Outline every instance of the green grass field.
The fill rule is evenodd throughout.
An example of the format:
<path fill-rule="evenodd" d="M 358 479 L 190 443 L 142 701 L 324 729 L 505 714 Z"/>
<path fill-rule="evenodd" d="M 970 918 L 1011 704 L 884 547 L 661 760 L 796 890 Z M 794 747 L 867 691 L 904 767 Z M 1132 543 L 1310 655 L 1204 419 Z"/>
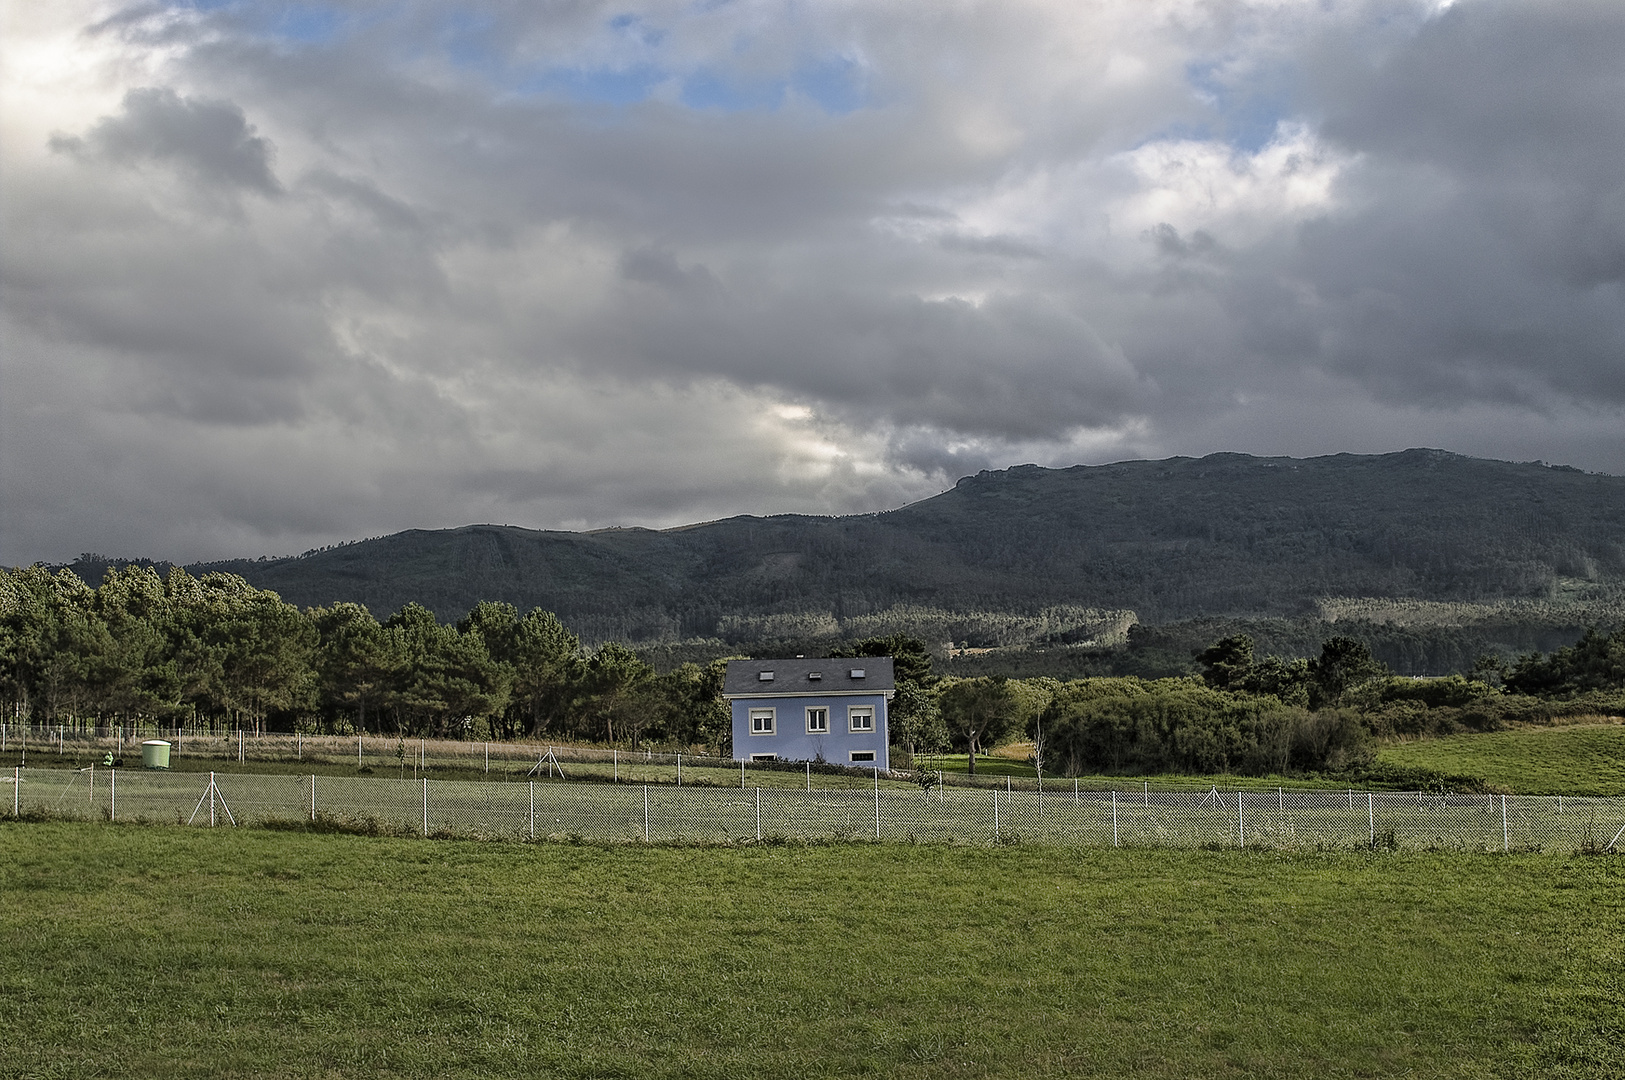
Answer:
<path fill-rule="evenodd" d="M 905 1077 L 1617 1077 L 1625 1074 L 1625 867 L 1617 857 L 1247 853 L 834 845 L 689 848 L 454 843 L 261 830 L 201 830 L 28 822 L 0 824 L 0 1001 L 5 1075 L 20 1077 L 783 1077 L 887 1074 Z"/>
<path fill-rule="evenodd" d="M 1589 725 L 1542 728 L 1525 728 L 1489 733 L 1457 735 L 1389 745 L 1379 755 L 1380 762 L 1431 769 L 1448 774 L 1476 776 L 1511 794 L 1583 794 L 1613 796 L 1625 795 L 1625 725 Z"/>

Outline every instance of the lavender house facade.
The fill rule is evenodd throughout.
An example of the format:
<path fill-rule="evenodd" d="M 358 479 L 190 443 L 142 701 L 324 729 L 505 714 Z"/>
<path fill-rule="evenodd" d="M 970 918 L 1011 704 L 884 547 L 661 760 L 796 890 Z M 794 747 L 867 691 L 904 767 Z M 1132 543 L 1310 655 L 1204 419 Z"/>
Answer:
<path fill-rule="evenodd" d="M 735 760 L 823 761 L 832 764 L 889 769 L 888 734 L 888 708 L 895 691 L 893 661 L 890 657 L 850 659 L 792 659 L 729 661 L 722 694 L 732 710 L 733 754 Z"/>

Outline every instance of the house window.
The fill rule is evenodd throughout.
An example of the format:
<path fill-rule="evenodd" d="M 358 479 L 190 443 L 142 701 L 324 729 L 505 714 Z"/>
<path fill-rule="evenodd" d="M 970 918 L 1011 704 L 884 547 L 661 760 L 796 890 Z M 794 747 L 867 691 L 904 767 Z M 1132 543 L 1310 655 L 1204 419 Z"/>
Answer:
<path fill-rule="evenodd" d="M 825 707 L 808 707 L 806 711 L 807 729 L 808 734 L 826 734 L 829 730 L 829 710 Z"/>
<path fill-rule="evenodd" d="M 849 710 L 849 730 L 854 733 L 863 732 L 874 732 L 874 707 L 854 707 Z"/>
<path fill-rule="evenodd" d="M 775 730 L 775 710 L 771 708 L 750 709 L 751 735 L 773 735 Z"/>
<path fill-rule="evenodd" d="M 777 761 L 777 755 L 774 753 L 752 753 L 750 756 L 750 761 L 755 762 L 770 762 Z"/>
<path fill-rule="evenodd" d="M 867 751 L 850 751 L 850 761 L 855 763 L 860 762 L 875 762 L 875 752 L 871 750 Z"/>

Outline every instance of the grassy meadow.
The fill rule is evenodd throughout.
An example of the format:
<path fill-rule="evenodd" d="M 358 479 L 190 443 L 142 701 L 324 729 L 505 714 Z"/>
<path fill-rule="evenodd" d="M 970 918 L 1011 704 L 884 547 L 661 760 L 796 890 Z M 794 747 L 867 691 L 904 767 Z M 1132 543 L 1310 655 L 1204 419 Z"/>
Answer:
<path fill-rule="evenodd" d="M 1618 857 L 992 848 L 850 844 L 692 848 L 456 843 L 303 832 L 0 822 L 0 1015 L 7 1077 L 737 1077 L 892 1075 L 904 1077 L 1616 1077 L 1625 1073 L 1625 866 Z"/>
<path fill-rule="evenodd" d="M 1625 795 L 1625 724 L 1603 723 L 1555 727 L 1519 728 L 1497 732 L 1464 734 L 1392 744 L 1380 751 L 1379 762 L 1426 769 L 1449 774 L 1477 776 L 1507 793 L 1528 795 L 1559 794 Z"/>

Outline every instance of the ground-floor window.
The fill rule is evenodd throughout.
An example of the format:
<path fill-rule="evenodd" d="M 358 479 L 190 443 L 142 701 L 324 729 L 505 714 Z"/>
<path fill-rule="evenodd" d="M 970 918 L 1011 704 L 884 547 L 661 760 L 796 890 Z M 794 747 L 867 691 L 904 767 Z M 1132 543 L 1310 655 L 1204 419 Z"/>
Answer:
<path fill-rule="evenodd" d="M 751 762 L 770 762 L 777 761 L 777 755 L 773 753 L 754 753 L 750 755 Z"/>
<path fill-rule="evenodd" d="M 875 752 L 871 750 L 869 751 L 850 751 L 850 761 L 855 762 L 874 762 L 876 758 Z"/>

